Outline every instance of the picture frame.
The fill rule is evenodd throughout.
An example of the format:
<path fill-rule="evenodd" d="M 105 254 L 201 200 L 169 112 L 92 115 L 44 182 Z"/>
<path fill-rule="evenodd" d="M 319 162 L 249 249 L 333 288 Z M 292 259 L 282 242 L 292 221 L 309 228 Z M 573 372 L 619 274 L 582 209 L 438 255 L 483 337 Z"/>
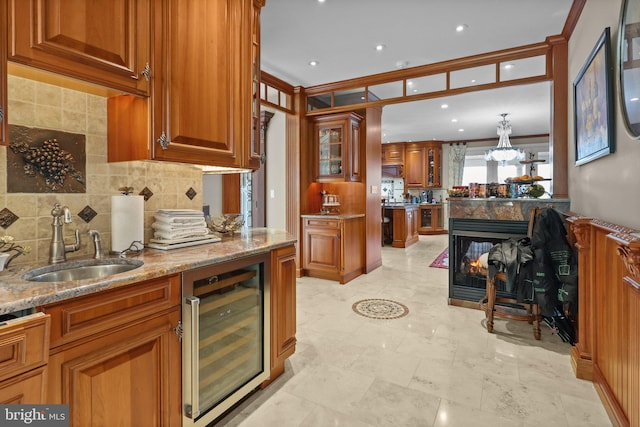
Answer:
<path fill-rule="evenodd" d="M 614 128 L 614 122 L 613 68 L 611 58 L 611 44 L 610 27 L 606 27 L 573 83 L 574 103 L 574 120 L 575 162 L 576 166 L 584 164 L 612 153 L 615 151 Z"/>

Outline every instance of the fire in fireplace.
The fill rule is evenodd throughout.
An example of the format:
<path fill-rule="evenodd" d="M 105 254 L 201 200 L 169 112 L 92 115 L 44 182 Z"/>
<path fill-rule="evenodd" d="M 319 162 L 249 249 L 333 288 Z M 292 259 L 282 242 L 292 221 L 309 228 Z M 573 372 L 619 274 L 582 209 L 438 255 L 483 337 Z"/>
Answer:
<path fill-rule="evenodd" d="M 485 296 L 486 280 L 486 258 L 491 247 L 495 244 L 510 238 L 518 239 L 527 236 L 528 221 L 468 219 L 450 218 L 449 223 L 449 304 L 464 305 L 464 301 L 478 302 Z M 504 283 L 497 282 L 497 295 L 512 298 L 516 296 L 506 291 Z"/>

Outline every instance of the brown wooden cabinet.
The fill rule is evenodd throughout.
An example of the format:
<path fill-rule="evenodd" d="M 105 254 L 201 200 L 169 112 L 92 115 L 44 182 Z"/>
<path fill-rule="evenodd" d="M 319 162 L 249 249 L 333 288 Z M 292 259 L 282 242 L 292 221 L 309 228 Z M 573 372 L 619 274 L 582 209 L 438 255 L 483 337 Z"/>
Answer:
<path fill-rule="evenodd" d="M 360 134 L 360 125 L 362 118 L 354 113 L 345 113 L 314 118 L 313 139 L 315 146 L 315 153 L 316 181 L 321 182 L 348 181 L 361 181 L 362 177 L 361 165 Z"/>
<path fill-rule="evenodd" d="M 70 405 L 71 426 L 108 425 L 156 425 L 181 426 L 181 344 L 174 330 L 180 321 L 180 282 L 178 274 L 48 305 L 41 309 L 52 316 L 51 344 L 47 390 L 47 403 L 66 403 Z"/>
<path fill-rule="evenodd" d="M 439 234 L 447 233 L 446 232 L 443 227 L 442 204 L 428 204 L 424 205 L 419 205 L 418 233 L 422 235 Z"/>
<path fill-rule="evenodd" d="M 156 72 L 151 66 L 151 24 L 152 0 L 115 0 L 106 2 L 77 0 L 60 1 L 8 0 L 9 16 L 9 60 L 119 90 L 140 95 L 148 95 L 150 88 L 150 76 Z"/>
<path fill-rule="evenodd" d="M 364 217 L 335 217 L 319 218 L 303 216 L 303 275 L 331 280 L 336 280 L 343 284 L 362 274 L 364 263 Z"/>
<path fill-rule="evenodd" d="M 404 165 L 405 159 L 405 143 L 389 143 L 387 144 L 382 144 L 382 166 L 393 165 Z"/>
<path fill-rule="evenodd" d="M 296 340 L 296 247 L 293 245 L 273 250 L 271 254 L 271 286 L 270 290 L 271 298 L 271 371 L 270 379 L 262 385 L 265 386 L 283 373 L 285 360 L 295 352 Z"/>
<path fill-rule="evenodd" d="M 0 5 L 0 22 L 4 23 L 0 30 L 0 145 L 3 145 L 7 143 L 8 130 L 7 119 L 7 39 L 6 24 L 7 20 L 5 3 L 3 1 Z"/>
<path fill-rule="evenodd" d="M 155 9 L 153 30 L 154 40 L 153 54 L 156 70 L 151 99 L 124 96 L 111 97 L 108 102 L 108 161 L 120 161 L 149 159 L 229 167 L 258 168 L 260 164 L 259 142 L 255 139 L 259 131 L 259 76 L 256 64 L 259 59 L 259 27 L 259 13 L 264 1 L 252 0 L 223 0 L 212 2 L 189 0 L 168 0 Z"/>
<path fill-rule="evenodd" d="M 0 328 L 0 404 L 43 404 L 47 402 L 45 395 L 45 379 L 49 352 L 50 316 L 39 313 L 4 322 Z"/>
<path fill-rule="evenodd" d="M 385 216 L 390 217 L 391 221 L 392 235 L 392 247 L 405 248 L 417 242 L 419 238 L 418 229 L 418 205 L 408 205 L 400 208 L 386 209 Z"/>
<path fill-rule="evenodd" d="M 441 148 L 440 143 L 422 142 L 407 144 L 405 148 L 405 166 L 404 170 L 405 176 L 405 187 L 410 188 L 439 188 L 441 185 L 441 167 L 440 162 L 441 154 Z"/>

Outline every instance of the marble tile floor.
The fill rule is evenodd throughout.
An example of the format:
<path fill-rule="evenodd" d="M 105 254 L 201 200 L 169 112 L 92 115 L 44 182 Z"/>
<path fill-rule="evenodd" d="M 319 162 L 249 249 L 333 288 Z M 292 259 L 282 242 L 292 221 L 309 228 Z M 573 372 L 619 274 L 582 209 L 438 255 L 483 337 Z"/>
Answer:
<path fill-rule="evenodd" d="M 264 427 L 324 427 L 331 426 L 362 427 L 475 427 L 488 426 L 527 427 L 612 426 L 592 384 L 575 378 L 570 363 L 570 346 L 562 342 L 545 324 L 541 341 L 534 340 L 531 324 L 496 318 L 495 333 L 489 334 L 484 327 L 484 315 L 482 311 L 447 305 L 448 270 L 427 267 L 448 244 L 448 236 L 439 236 L 421 236 L 418 243 L 406 249 L 382 247 L 383 266 L 346 284 L 305 277 L 297 280 L 297 351 L 287 362 L 285 373 L 266 389 L 258 391 L 218 422 L 215 426 Z M 352 303 L 365 298 L 391 299 L 406 305 L 410 311 L 406 317 L 390 320 L 369 319 L 352 312 Z"/>

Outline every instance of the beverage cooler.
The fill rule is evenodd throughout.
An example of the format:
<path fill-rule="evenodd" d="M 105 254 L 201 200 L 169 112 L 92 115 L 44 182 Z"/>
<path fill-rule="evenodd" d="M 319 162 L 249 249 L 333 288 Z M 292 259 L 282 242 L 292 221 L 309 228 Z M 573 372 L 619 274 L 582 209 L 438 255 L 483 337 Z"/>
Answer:
<path fill-rule="evenodd" d="M 183 283 L 183 426 L 206 426 L 258 387 L 270 374 L 269 348 L 270 326 L 269 263 L 269 253 L 218 264 L 187 271 L 182 275 Z"/>

